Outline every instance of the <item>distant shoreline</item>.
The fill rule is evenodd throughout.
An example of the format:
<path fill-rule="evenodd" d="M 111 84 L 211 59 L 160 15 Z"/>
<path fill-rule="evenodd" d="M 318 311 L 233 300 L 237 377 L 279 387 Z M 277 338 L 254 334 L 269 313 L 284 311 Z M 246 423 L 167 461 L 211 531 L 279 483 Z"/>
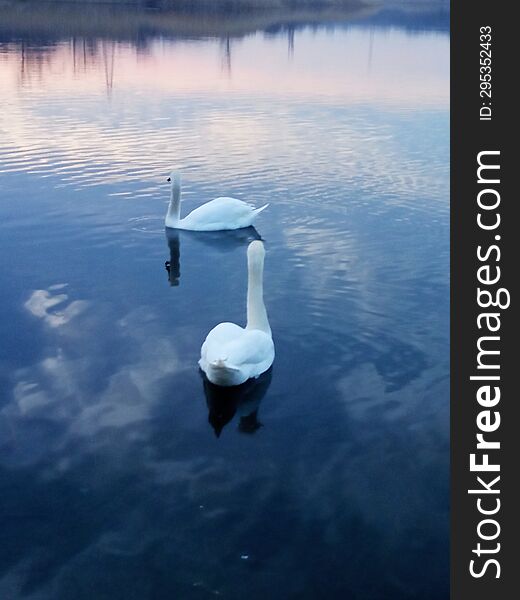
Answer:
<path fill-rule="evenodd" d="M 255 0 L 239 0 L 250 4 L 247 8 L 244 4 L 241 10 L 218 11 L 205 9 L 199 4 L 200 11 L 191 3 L 191 10 L 185 10 L 180 6 L 185 0 L 168 0 L 169 6 L 163 5 L 155 10 L 141 1 L 126 4 L 127 0 L 80 1 L 60 0 L 37 2 L 33 0 L 0 0 L 0 38 L 13 39 L 27 35 L 46 37 L 113 37 L 117 39 L 133 39 L 149 35 L 184 36 L 190 37 L 209 36 L 240 37 L 261 29 L 280 26 L 297 27 L 307 23 L 323 24 L 366 16 L 374 10 L 375 4 L 345 1 L 315 8 L 309 5 L 298 7 L 280 6 L 276 8 L 265 5 L 260 8 Z"/>
<path fill-rule="evenodd" d="M 0 8 L 12 6 L 30 6 L 31 4 L 48 5 L 58 4 L 75 6 L 112 6 L 120 8 L 127 6 L 132 10 L 139 9 L 173 11 L 188 13 L 229 13 L 241 11 L 257 11 L 282 10 L 286 11 L 339 9 L 386 8 L 405 7 L 412 10 L 414 6 L 422 10 L 427 6 L 445 5 L 449 6 L 451 0 L 0 0 Z"/>
<path fill-rule="evenodd" d="M 398 7 L 411 15 L 424 13 L 443 5 L 443 0 L 325 0 L 321 2 L 303 0 L 303 4 L 297 4 L 298 0 L 220 0 L 221 11 L 208 8 L 209 4 L 216 5 L 218 0 L 192 0 L 189 11 L 185 8 L 186 0 L 0 0 L 0 43 L 13 42 L 25 38 L 53 40 L 74 37 L 89 39 L 98 38 L 112 38 L 118 40 L 142 40 L 151 36 L 181 37 L 194 38 L 202 37 L 239 38 L 260 30 L 281 29 L 292 30 L 309 25 L 316 26 L 362 19 L 374 14 L 384 8 L 394 9 Z M 233 9 L 230 2 L 240 3 L 241 9 Z M 272 6 L 273 2 L 278 3 L 278 8 Z"/>
<path fill-rule="evenodd" d="M 132 8 L 139 7 L 151 9 L 170 9 L 191 12 L 201 10 L 216 12 L 228 12 L 239 9 L 251 9 L 255 10 L 274 9 L 303 9 L 333 7 L 358 7 L 366 5 L 380 4 L 382 0 L 44 0 L 39 4 L 52 4 L 59 3 L 63 4 L 120 5 L 127 5 Z M 0 0 L 0 7 L 7 5 L 20 4 L 34 4 L 34 0 Z"/>

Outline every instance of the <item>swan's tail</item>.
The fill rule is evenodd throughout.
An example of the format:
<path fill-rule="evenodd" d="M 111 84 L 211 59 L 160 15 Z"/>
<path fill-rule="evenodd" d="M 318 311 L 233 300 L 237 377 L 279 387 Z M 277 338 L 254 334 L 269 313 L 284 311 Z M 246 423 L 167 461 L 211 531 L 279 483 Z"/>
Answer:
<path fill-rule="evenodd" d="M 254 214 L 257 215 L 264 210 L 269 206 L 269 203 L 268 203 L 263 206 L 257 209 L 254 209 Z"/>
<path fill-rule="evenodd" d="M 210 365 L 214 368 L 223 369 L 236 370 L 235 368 L 227 364 L 227 357 L 223 358 L 221 358 L 214 360 L 211 361 Z"/>
<path fill-rule="evenodd" d="M 215 360 L 213 360 L 209 363 L 211 368 L 217 370 L 222 371 L 226 371 L 230 373 L 239 372 L 239 369 L 229 364 L 227 357 L 226 358 L 222 358 Z"/>
<path fill-rule="evenodd" d="M 216 385 L 223 386 L 230 386 L 237 385 L 243 382 L 242 375 L 240 369 L 230 364 L 229 363 L 227 358 L 219 358 L 219 359 L 208 361 L 201 360 L 199 364 L 209 380 L 211 382 Z"/>

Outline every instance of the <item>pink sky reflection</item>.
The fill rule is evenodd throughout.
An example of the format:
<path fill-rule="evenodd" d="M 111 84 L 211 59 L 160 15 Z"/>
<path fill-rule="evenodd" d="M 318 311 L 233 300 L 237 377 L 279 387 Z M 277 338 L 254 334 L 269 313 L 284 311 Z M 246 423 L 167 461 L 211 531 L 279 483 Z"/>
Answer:
<path fill-rule="evenodd" d="M 412 35 L 395 29 L 378 29 L 352 28 L 333 32 L 304 30 L 294 34 L 294 53 L 290 56 L 288 40 L 284 35 L 267 39 L 260 33 L 241 40 L 231 40 L 228 53 L 225 42 L 210 40 L 203 42 L 175 42 L 156 40 L 143 52 L 128 44 L 99 41 L 94 56 L 84 56 L 79 43 L 64 42 L 54 50 L 41 55 L 27 55 L 23 61 L 20 53 L 7 53 L 0 57 L 0 82 L 8 95 L 23 86 L 42 89 L 48 94 L 54 91 L 61 96 L 104 92 L 109 86 L 115 94 L 149 93 L 155 95 L 249 95 L 346 104 L 355 103 L 386 105 L 390 108 L 423 107 L 447 109 L 449 105 L 449 37 L 435 32 Z"/>

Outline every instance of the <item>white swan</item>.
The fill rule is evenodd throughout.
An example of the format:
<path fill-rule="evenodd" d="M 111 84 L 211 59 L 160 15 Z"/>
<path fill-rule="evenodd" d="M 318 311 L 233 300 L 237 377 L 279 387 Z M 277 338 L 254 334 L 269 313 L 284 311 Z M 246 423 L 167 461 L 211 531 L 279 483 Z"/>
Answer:
<path fill-rule="evenodd" d="M 180 219 L 181 193 L 181 178 L 179 173 L 172 172 L 167 180 L 171 185 L 171 198 L 165 220 L 166 227 L 171 228 L 196 231 L 212 231 L 241 229 L 251 226 L 257 215 L 266 208 L 268 204 L 256 209 L 251 205 L 238 199 L 227 197 L 219 197 L 195 209 L 184 218 Z"/>
<path fill-rule="evenodd" d="M 273 362 L 275 354 L 271 331 L 263 298 L 263 270 L 265 251 L 262 241 L 254 240 L 248 247 L 247 255 L 248 261 L 247 324 L 245 328 L 229 322 L 220 323 L 209 332 L 202 346 L 199 364 L 211 383 L 221 386 L 233 386 L 242 384 L 250 378 L 256 378 L 269 369 Z"/>

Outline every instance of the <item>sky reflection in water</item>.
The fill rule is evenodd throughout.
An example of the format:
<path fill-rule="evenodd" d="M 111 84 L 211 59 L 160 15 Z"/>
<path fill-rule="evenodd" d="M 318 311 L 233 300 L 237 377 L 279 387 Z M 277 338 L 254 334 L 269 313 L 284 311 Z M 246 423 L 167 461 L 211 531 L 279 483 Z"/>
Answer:
<path fill-rule="evenodd" d="M 0 150 L 0 282 L 3 292 L 0 359 L 0 475 L 3 541 L 0 551 L 0 597 L 5 598 L 266 598 L 440 599 L 448 597 L 448 380 L 449 40 L 446 31 L 397 12 L 326 27 L 305 27 L 224 39 L 150 37 L 143 47 L 124 39 L 8 36 L 0 44 L 0 80 L 3 92 Z M 202 379 L 196 365 L 205 333 L 219 320 L 245 321 L 246 244 L 260 235 L 267 245 L 265 295 L 278 352 L 274 367 L 262 380 L 225 398 Z M 218 194 L 271 203 L 253 231 L 199 235 L 187 232 L 166 236 L 162 224 L 168 193 L 164 178 L 173 166 L 184 173 L 185 212 Z"/>

